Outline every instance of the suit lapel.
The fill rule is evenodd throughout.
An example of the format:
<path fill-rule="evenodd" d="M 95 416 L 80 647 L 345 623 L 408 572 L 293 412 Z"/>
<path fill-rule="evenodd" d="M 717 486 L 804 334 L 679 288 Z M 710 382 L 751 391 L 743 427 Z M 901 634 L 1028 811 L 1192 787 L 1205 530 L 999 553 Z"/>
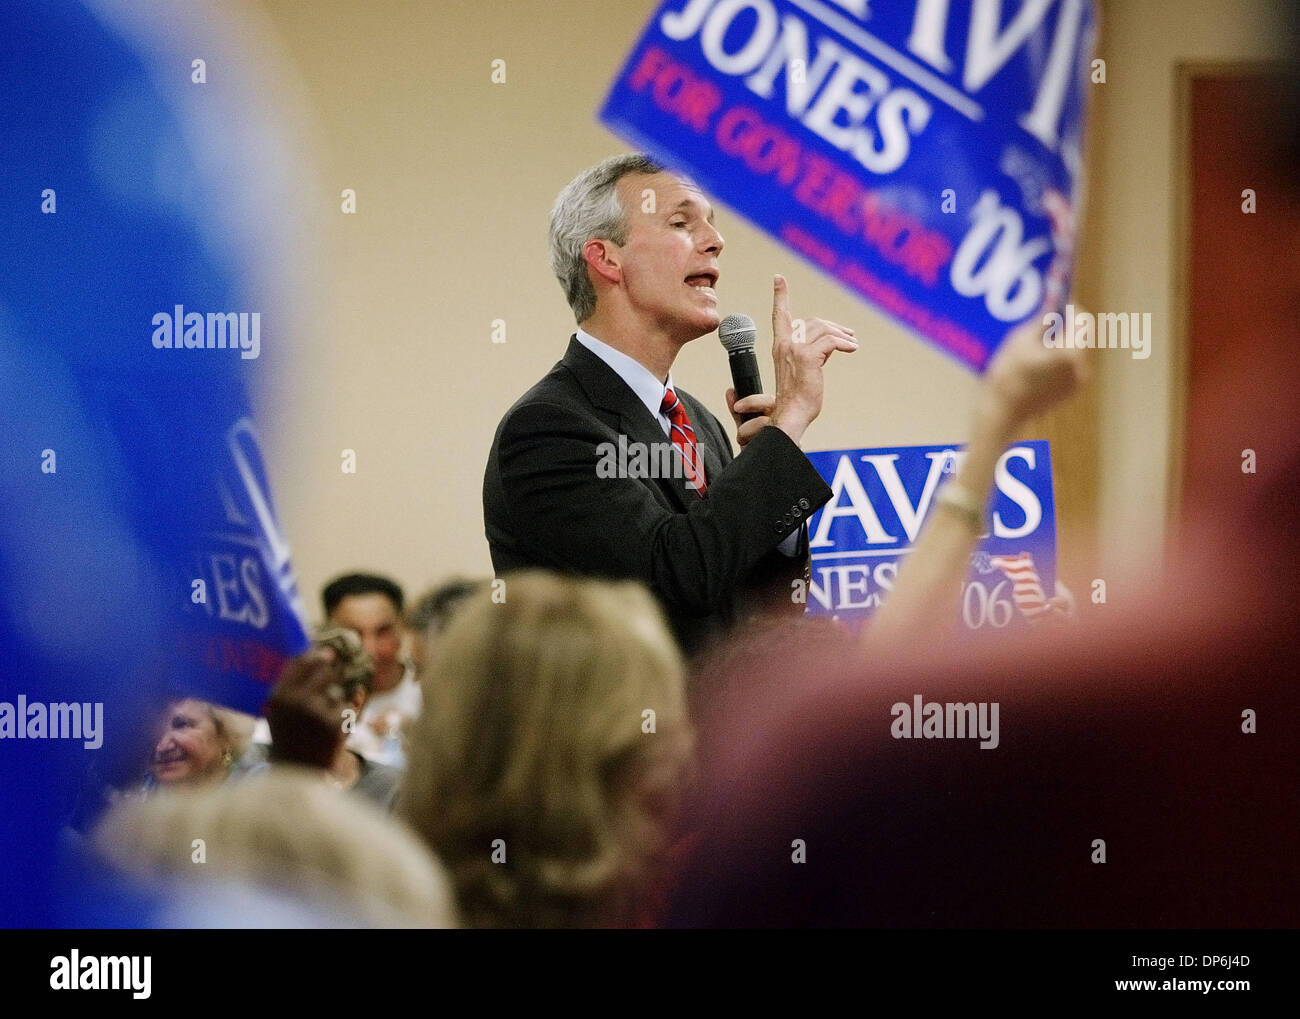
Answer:
<path fill-rule="evenodd" d="M 669 441 L 658 421 L 620 376 L 602 360 L 576 340 L 576 335 L 571 338 L 569 346 L 561 363 L 572 372 L 593 405 L 611 417 L 617 417 L 617 431 L 627 436 L 629 443 L 638 442 L 650 449 Z M 686 488 L 684 479 L 671 478 L 645 479 L 647 484 L 655 484 L 670 496 L 679 508 L 685 510 L 700 496 Z M 706 453 L 705 468 L 707 481 L 710 462 Z"/>

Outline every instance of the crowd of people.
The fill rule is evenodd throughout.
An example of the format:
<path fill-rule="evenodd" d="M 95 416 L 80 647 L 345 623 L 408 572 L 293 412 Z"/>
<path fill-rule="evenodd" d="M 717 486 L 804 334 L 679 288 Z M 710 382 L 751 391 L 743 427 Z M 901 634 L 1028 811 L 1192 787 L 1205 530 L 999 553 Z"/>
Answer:
<path fill-rule="evenodd" d="M 797 444 L 821 407 L 825 363 L 858 348 L 851 329 L 812 318 L 796 339 L 784 279 L 773 281 L 775 396 L 727 394 L 741 454 L 703 404 L 674 387 L 670 366 L 680 347 L 719 325 L 713 286 L 723 240 L 697 187 L 640 156 L 612 158 L 575 178 L 552 210 L 552 261 L 580 326 L 563 360 L 504 416 L 487 461 L 483 509 L 495 576 L 445 583 L 410 606 L 388 577 L 348 573 L 323 588 L 321 625 L 311 650 L 287 663 L 257 720 L 190 697 L 165 705 L 145 776 L 86 826 L 95 857 L 125 880 L 150 886 L 193 924 L 236 893 L 276 923 L 500 927 L 768 925 L 1015 926 L 1216 926 L 1285 924 L 1297 896 L 1276 848 L 1295 843 L 1295 813 L 1281 807 L 1297 763 L 1264 728 L 1294 716 L 1293 650 L 1294 582 L 1281 568 L 1242 572 L 1264 546 L 1295 562 L 1294 472 L 1277 469 L 1186 523 L 1186 535 L 1212 533 L 1226 512 L 1236 527 L 1193 566 L 1178 559 L 1165 586 L 1128 604 L 1153 614 L 1142 627 L 1118 616 L 976 646 L 948 639 L 1001 452 L 1028 422 L 1070 395 L 1083 373 L 1082 351 L 1046 347 L 1033 317 L 1005 339 L 981 380 L 965 455 L 862 639 L 805 614 L 789 591 L 808 576 L 807 518 L 831 497 Z M 619 430 L 670 443 L 691 469 L 685 480 L 599 477 L 592 453 Z M 1001 708 L 1002 732 L 983 745 L 930 730 L 900 739 L 894 709 L 924 699 L 959 708 Z M 1215 589 L 1230 609 L 1186 601 L 1182 590 Z"/>
<path fill-rule="evenodd" d="M 402 766 L 374 761 L 349 746 L 374 681 L 374 641 L 340 626 L 319 631 L 311 651 L 290 661 L 264 708 L 271 743 L 253 740 L 254 719 L 192 697 L 166 705 L 143 777 L 92 825 L 88 849 L 117 878 L 161 896 L 167 907 L 151 921 L 182 926 L 598 927 L 854 925 L 889 926 L 1173 926 L 1289 922 L 1288 868 L 1276 845 L 1294 836 L 1295 819 L 1276 810 L 1283 775 L 1295 772 L 1275 744 L 1233 735 L 1242 703 L 1275 720 L 1296 703 L 1287 655 L 1272 643 L 1252 648 L 1250 631 L 1183 610 L 1144 630 L 1073 623 L 1026 640 L 976 647 L 865 644 L 824 618 L 761 620 L 694 660 L 684 660 L 655 598 L 642 586 L 529 571 L 506 576 L 503 588 L 458 582 L 450 610 L 427 618 L 420 710 L 401 726 Z M 919 690 L 939 700 L 1003 702 L 1003 745 L 991 754 L 959 741 L 906 745 L 889 737 L 890 705 Z M 1105 867 L 1095 857 L 1098 835 L 1121 857 Z M 1215 664 L 1225 650 L 1242 664 L 1230 670 Z M 398 632 L 403 664 L 414 643 Z M 1198 692 L 1182 697 L 1174 673 Z M 1285 619 L 1283 604 L 1259 608 Z"/>
<path fill-rule="evenodd" d="M 325 623 L 309 651 L 289 661 L 258 720 L 192 697 L 166 705 L 144 775 L 95 823 L 90 841 L 96 855 L 118 874 L 181 898 L 234 881 L 295 901 L 305 920 L 402 926 L 542 926 L 649 925 L 668 894 L 665 864 L 675 848 L 694 742 L 686 706 L 686 667 L 655 600 L 641 585 L 570 578 L 530 570 L 507 578 L 504 588 L 457 579 L 427 594 L 407 616 L 400 587 L 386 577 L 351 573 L 325 586 Z M 389 692 L 416 671 L 425 691 L 401 717 L 368 712 L 379 671 L 389 672 Z M 384 740 L 370 740 L 365 728 L 382 720 Z M 338 626 L 351 610 L 360 627 Z M 396 740 L 400 764 L 387 763 Z"/>

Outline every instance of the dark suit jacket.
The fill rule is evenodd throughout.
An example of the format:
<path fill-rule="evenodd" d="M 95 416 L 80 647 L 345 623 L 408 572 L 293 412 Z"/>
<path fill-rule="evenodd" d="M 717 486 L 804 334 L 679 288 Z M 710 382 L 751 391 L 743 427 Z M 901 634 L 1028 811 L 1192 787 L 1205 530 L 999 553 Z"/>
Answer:
<path fill-rule="evenodd" d="M 674 388 L 689 414 L 704 461 L 707 492 L 703 499 L 680 478 L 599 477 L 600 444 L 645 443 L 655 450 L 668 441 L 659 423 L 621 377 L 573 336 L 563 359 L 506 413 L 496 432 L 484 479 L 485 526 L 495 573 L 534 567 L 587 576 L 640 579 L 658 596 L 686 654 L 697 654 L 709 639 L 753 610 L 783 605 L 793 614 L 803 611 L 792 599 L 792 579 L 810 579 L 806 527 L 797 557 L 784 556 L 775 546 L 833 494 L 794 441 L 776 427 L 765 428 L 735 457 L 723 426 L 703 405 L 681 389 Z"/>

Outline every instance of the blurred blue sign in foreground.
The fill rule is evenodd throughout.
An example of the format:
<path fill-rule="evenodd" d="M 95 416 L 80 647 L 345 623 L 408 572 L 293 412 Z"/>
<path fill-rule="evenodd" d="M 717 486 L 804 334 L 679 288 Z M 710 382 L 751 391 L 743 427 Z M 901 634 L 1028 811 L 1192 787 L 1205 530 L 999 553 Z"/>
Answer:
<path fill-rule="evenodd" d="M 0 740 L 0 900 L 9 926 L 49 923 L 56 839 L 90 770 L 104 776 L 117 756 L 143 770 L 138 734 L 162 699 L 182 693 L 257 712 L 284 660 L 308 646 L 296 585 L 251 416 L 251 393 L 264 384 L 269 364 L 286 359 L 284 316 L 258 266 L 279 228 L 262 218 L 258 244 L 248 243 L 249 207 L 262 200 L 274 175 L 263 172 L 269 137 L 248 127 L 258 111 L 247 106 L 229 114 L 230 92 L 191 79 L 193 51 L 172 28 L 192 15 L 180 7 L 164 18 L 115 2 L 51 4 L 23 1 L 7 5 L 0 59 L 0 214 L 6 270 L 0 284 L 0 612 L 1 702 L 65 705 L 63 719 L 103 716 L 98 746 L 60 734 L 51 708 L 47 726 L 17 725 Z M 200 23 L 203 53 L 215 62 L 220 22 Z"/>

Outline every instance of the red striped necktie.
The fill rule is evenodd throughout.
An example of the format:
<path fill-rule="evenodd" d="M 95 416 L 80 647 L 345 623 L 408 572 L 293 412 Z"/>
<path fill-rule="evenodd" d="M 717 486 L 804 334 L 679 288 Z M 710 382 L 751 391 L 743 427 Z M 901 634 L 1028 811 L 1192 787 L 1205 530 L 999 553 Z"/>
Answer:
<path fill-rule="evenodd" d="M 688 486 L 695 489 L 702 499 L 707 489 L 703 460 L 696 443 L 695 433 L 682 403 L 669 386 L 664 394 L 660 410 L 670 420 L 670 435 L 672 443 L 677 447 L 684 461 L 684 471 Z"/>

